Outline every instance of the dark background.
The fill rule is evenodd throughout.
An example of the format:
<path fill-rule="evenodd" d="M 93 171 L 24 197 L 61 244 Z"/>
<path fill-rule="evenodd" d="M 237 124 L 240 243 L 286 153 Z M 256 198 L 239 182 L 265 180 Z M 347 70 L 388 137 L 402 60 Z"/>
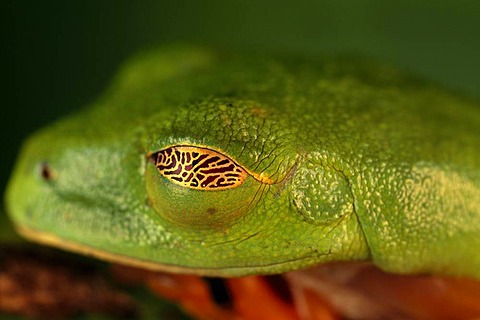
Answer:
<path fill-rule="evenodd" d="M 306 0 L 284 1 L 279 0 L 197 1 L 4 1 L 0 3 L 1 95 L 0 191 L 3 190 L 22 140 L 34 130 L 92 101 L 104 88 L 115 70 L 124 59 L 140 48 L 173 41 L 190 41 L 257 50 L 281 51 L 285 50 L 306 54 L 345 52 L 361 54 L 391 62 L 476 97 L 480 97 L 480 0 L 412 0 L 408 1 Z"/>

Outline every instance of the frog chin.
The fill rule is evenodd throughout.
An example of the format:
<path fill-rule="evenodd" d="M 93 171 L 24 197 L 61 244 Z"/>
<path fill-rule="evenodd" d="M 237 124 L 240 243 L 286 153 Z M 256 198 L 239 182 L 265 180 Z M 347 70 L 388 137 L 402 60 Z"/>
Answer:
<path fill-rule="evenodd" d="M 297 269 L 312 260 L 312 256 L 308 255 L 281 262 L 272 263 L 254 266 L 243 266 L 211 267 L 183 266 L 156 262 L 143 259 L 110 252 L 61 238 L 51 233 L 41 231 L 26 227 L 16 226 L 16 231 L 24 237 L 35 242 L 70 252 L 73 252 L 105 261 L 113 263 L 141 269 L 146 269 L 154 271 L 175 273 L 182 274 L 190 274 L 202 276 L 223 277 L 230 277 L 245 276 L 253 274 L 270 274 L 281 273 Z"/>

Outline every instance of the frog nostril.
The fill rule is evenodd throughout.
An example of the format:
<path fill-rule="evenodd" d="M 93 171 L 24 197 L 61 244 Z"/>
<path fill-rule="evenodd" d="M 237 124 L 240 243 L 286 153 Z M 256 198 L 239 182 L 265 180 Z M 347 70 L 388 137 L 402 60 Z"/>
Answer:
<path fill-rule="evenodd" d="M 43 161 L 40 166 L 40 176 L 46 181 L 50 181 L 54 179 L 54 173 L 52 169 L 49 164 L 45 161 Z"/>

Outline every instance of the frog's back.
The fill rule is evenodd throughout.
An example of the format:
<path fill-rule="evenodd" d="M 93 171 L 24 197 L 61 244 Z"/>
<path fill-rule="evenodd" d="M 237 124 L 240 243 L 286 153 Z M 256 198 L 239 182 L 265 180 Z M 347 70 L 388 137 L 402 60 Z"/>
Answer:
<path fill-rule="evenodd" d="M 298 97 L 291 98 L 292 122 L 296 123 L 299 153 L 312 152 L 318 155 L 317 165 L 332 165 L 345 176 L 353 194 L 355 210 L 369 246 L 371 257 L 376 264 L 390 271 L 408 273 L 436 272 L 441 273 L 480 276 L 480 206 L 480 105 L 475 101 L 463 98 L 449 91 L 413 78 L 393 69 L 378 67 L 379 77 L 361 72 L 340 74 L 330 78 L 319 77 L 311 86 L 298 87 Z M 382 72 L 393 77 L 382 79 Z M 360 65 L 358 71 L 365 67 Z"/>

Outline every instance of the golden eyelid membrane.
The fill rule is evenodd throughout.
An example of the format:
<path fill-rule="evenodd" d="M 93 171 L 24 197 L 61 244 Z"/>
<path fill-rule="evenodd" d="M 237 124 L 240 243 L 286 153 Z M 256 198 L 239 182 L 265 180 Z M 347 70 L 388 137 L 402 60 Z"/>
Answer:
<path fill-rule="evenodd" d="M 273 182 L 269 178 L 261 177 L 255 174 L 249 172 L 229 157 L 217 151 L 207 148 L 194 146 L 179 145 L 168 147 L 152 154 L 149 157 L 161 174 L 172 182 L 188 188 L 207 190 L 222 190 L 237 187 L 241 185 L 248 175 L 263 183 L 271 184 Z"/>

